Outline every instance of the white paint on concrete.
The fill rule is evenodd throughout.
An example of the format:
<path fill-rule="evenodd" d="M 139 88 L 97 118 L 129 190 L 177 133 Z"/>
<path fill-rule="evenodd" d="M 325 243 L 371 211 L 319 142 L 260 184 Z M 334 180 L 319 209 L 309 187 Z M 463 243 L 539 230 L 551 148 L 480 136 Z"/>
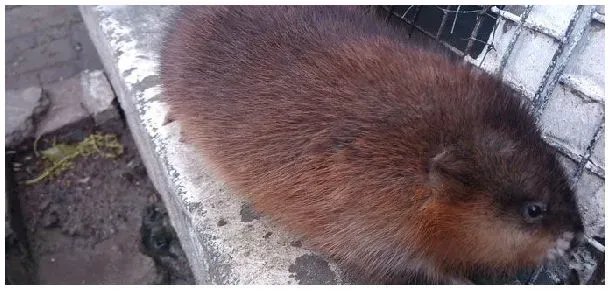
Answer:
<path fill-rule="evenodd" d="M 564 39 L 565 34 L 572 19 L 576 13 L 577 5 L 565 5 L 561 6 L 557 5 L 535 5 L 532 10 L 526 21 L 527 26 L 538 31 L 549 35 L 558 40 Z"/>
<path fill-rule="evenodd" d="M 524 30 L 519 37 L 511 54 L 508 60 L 503 76 L 506 81 L 513 84 L 521 86 L 529 95 L 533 95 L 541 84 L 548 67 L 552 65 L 553 57 L 558 47 L 558 43 L 551 38 L 543 34 L 535 33 L 530 30 Z"/>
<path fill-rule="evenodd" d="M 571 78 L 567 82 L 572 82 L 578 89 L 599 101 L 603 101 L 605 93 L 605 67 L 604 63 L 605 55 L 605 26 L 595 22 L 593 22 L 584 32 L 582 39 L 575 48 L 572 56 L 566 66 L 563 78 Z"/>
<path fill-rule="evenodd" d="M 147 30 L 152 28 L 142 23 L 131 23 L 133 18 L 126 15 L 140 9 L 136 7 L 81 7 L 87 24 L 99 23 L 89 29 L 98 29 L 104 39 L 94 39 L 94 43 L 102 41 L 108 44 L 114 59 L 104 61 L 107 67 L 111 65 L 115 68 L 126 93 L 121 99 L 124 108 L 134 107 L 139 121 L 138 127 L 145 135 L 138 139 L 149 140 L 153 145 L 154 156 L 141 156 L 153 164 L 157 164 L 160 171 L 150 175 L 165 179 L 170 191 L 160 190 L 194 272 L 196 278 L 199 283 L 252 284 L 297 284 L 296 280 L 290 275 L 288 268 L 298 257 L 311 252 L 305 249 L 293 247 L 289 243 L 296 238 L 278 228 L 265 218 L 247 222 L 241 222 L 240 210 L 244 200 L 231 192 L 215 179 L 209 165 L 199 151 L 181 141 L 179 124 L 175 122 L 164 124 L 168 110 L 167 105 L 158 98 L 162 91 L 158 82 L 146 88 L 140 86 L 147 77 L 157 76 L 157 48 L 144 45 L 143 39 L 149 36 L 139 34 L 138 25 L 142 24 Z M 97 18 L 90 22 L 86 18 L 90 15 Z M 222 226 L 217 226 L 220 219 L 227 223 Z M 179 211 L 185 214 L 186 220 L 180 218 Z M 163 22 L 156 18 L 151 22 Z M 268 232 L 272 232 L 271 236 L 264 237 Z M 136 135 L 137 130 L 131 129 Z M 158 30 L 155 34 L 163 32 Z"/>
<path fill-rule="evenodd" d="M 115 95 L 109 82 L 106 78 L 103 71 L 99 70 L 91 71 L 86 70 L 80 74 L 81 87 L 83 88 L 81 99 L 82 103 L 85 108 L 94 119 L 97 124 L 101 124 L 113 119 L 119 118 L 118 112 L 113 103 L 115 99 Z"/>
<path fill-rule="evenodd" d="M 563 74 L 560 79 L 560 82 L 568 87 L 577 91 L 579 96 L 583 97 L 585 101 L 597 102 L 604 103 L 604 90 L 597 85 L 592 79 L 576 75 Z"/>

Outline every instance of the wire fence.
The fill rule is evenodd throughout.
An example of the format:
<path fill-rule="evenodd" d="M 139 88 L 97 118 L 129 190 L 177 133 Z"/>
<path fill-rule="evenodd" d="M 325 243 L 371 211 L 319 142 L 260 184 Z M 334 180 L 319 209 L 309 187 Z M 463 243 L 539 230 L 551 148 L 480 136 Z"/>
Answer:
<path fill-rule="evenodd" d="M 388 18 L 392 17 L 397 18 L 409 25 L 412 33 L 415 30 L 439 42 L 459 56 L 469 55 L 473 58 L 477 58 L 480 53 L 494 49 L 492 44 L 488 44 L 487 40 L 494 31 L 497 25 L 498 14 L 492 10 L 492 6 L 477 6 L 473 5 L 467 6 L 453 6 L 409 5 L 407 6 L 380 6 L 388 12 Z"/>
<path fill-rule="evenodd" d="M 523 28 L 547 35 L 559 44 L 554 60 L 566 53 L 564 47 L 571 44 L 569 38 L 537 26 L 527 21 L 533 6 L 502 6 L 450 5 L 446 6 L 426 5 L 407 5 L 403 6 L 378 6 L 387 13 L 386 20 L 399 20 L 409 27 L 408 33 L 410 37 L 415 31 L 438 42 L 460 57 L 473 60 L 477 58 L 479 64 L 483 63 L 488 52 L 496 49 L 490 39 L 494 39 L 500 20 L 506 20 L 518 26 L 518 30 L 513 36 L 503 54 L 497 73 L 501 74 Z M 596 261 L 592 274 L 584 280 L 578 277 L 578 271 L 567 267 L 559 267 L 547 264 L 532 272 L 518 278 L 516 283 L 525 284 L 570 284 L 574 283 L 595 284 L 604 284 L 605 254 L 604 238 L 594 237 L 588 237 L 584 247 L 591 255 L 590 259 Z M 552 91 L 559 80 L 565 62 L 553 61 L 547 69 L 540 86 L 536 91 L 533 97 L 533 104 L 538 111 L 542 110 Z M 585 261 L 573 255 L 570 259 L 571 264 L 585 264 Z M 603 15 L 593 13 L 592 19 L 605 24 L 605 19 Z M 545 280 L 542 274 L 555 276 Z M 566 35 L 570 34 L 573 25 L 571 24 Z M 510 11 L 503 10 L 510 7 Z"/>

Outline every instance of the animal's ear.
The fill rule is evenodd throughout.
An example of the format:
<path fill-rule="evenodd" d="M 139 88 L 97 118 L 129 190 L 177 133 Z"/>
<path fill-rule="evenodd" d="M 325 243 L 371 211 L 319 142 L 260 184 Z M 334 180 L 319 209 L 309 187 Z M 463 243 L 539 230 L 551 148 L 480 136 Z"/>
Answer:
<path fill-rule="evenodd" d="M 450 146 L 452 147 L 446 147 L 429 160 L 428 172 L 430 185 L 433 187 L 439 187 L 450 184 L 460 184 L 464 186 L 474 186 L 474 181 L 475 163 L 472 156 L 469 152 L 458 147 Z"/>

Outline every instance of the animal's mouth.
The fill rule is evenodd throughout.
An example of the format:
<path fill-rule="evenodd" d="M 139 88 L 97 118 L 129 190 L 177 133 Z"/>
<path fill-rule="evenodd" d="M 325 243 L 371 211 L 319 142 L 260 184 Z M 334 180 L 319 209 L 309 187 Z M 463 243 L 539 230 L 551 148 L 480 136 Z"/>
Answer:
<path fill-rule="evenodd" d="M 564 232 L 556 241 L 555 246 L 547 251 L 547 258 L 551 260 L 553 260 L 564 256 L 569 249 L 570 251 L 571 245 L 571 243 L 575 236 L 576 235 L 572 232 Z"/>

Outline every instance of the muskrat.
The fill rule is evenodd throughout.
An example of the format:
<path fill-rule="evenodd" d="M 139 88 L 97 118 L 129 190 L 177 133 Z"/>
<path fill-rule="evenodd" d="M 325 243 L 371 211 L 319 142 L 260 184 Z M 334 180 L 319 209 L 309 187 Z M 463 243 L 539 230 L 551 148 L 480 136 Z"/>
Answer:
<path fill-rule="evenodd" d="M 436 50 L 431 50 L 396 36 L 397 31 L 362 9 L 336 6 L 266 7 L 233 7 L 186 7 L 177 11 L 162 46 L 160 70 L 165 99 L 169 105 L 172 119 L 180 123 L 185 140 L 195 145 L 210 162 L 218 177 L 231 189 L 246 196 L 258 210 L 305 239 L 311 246 L 372 283 L 403 283 L 414 277 L 423 277 L 435 283 L 462 283 L 475 273 L 503 274 L 540 264 L 548 257 L 560 255 L 583 239 L 583 224 L 577 209 L 575 195 L 553 148 L 544 142 L 528 102 L 499 80 Z"/>

